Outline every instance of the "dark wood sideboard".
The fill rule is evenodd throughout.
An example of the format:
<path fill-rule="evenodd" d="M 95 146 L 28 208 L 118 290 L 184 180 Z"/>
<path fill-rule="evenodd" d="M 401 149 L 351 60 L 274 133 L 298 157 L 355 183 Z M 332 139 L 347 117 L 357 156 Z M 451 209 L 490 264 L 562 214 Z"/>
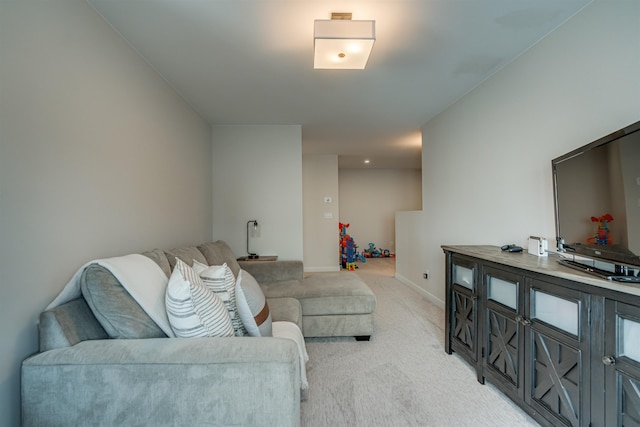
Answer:
<path fill-rule="evenodd" d="M 489 381 L 544 426 L 640 426 L 640 285 L 611 282 L 559 265 L 557 256 L 539 257 L 526 253 L 508 253 L 495 246 L 442 246 L 446 257 L 446 292 L 445 349 L 448 354 L 455 352 L 474 367 L 480 382 Z"/>

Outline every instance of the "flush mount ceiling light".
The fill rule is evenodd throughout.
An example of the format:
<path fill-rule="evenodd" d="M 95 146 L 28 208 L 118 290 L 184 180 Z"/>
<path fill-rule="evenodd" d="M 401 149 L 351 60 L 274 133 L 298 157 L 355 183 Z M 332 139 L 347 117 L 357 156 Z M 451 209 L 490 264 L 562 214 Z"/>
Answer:
<path fill-rule="evenodd" d="M 375 40 L 375 20 L 351 20 L 351 13 L 332 13 L 332 20 L 315 20 L 314 27 L 314 69 L 364 69 L 366 65 Z"/>

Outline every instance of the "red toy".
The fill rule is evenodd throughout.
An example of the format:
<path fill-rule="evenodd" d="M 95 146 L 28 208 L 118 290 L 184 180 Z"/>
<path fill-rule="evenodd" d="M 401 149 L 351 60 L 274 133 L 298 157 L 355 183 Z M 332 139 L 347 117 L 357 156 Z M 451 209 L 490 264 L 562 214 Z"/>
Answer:
<path fill-rule="evenodd" d="M 599 245 L 604 245 L 613 244 L 611 237 L 610 238 L 609 224 L 614 218 L 608 213 L 599 217 L 592 216 L 590 221 L 599 223 L 596 231 L 596 235 L 587 239 L 588 243 Z"/>

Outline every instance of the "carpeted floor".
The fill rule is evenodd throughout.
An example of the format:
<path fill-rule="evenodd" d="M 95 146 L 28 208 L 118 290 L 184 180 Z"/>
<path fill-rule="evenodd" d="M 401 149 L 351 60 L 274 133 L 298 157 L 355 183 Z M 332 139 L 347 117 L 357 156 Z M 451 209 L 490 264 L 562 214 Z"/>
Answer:
<path fill-rule="evenodd" d="M 395 270 L 394 259 L 369 259 L 355 272 L 343 271 L 343 274 L 358 274 L 376 294 L 377 306 L 374 317 L 375 331 L 370 342 L 356 342 L 353 338 L 307 339 L 307 348 L 310 358 L 307 367 L 309 386 L 306 401 L 301 403 L 302 425 L 306 427 L 321 426 L 537 426 L 538 424 L 490 385 L 482 385 L 477 382 L 474 370 L 456 355 L 446 355 L 443 346 L 444 314 L 442 310 L 394 278 Z"/>

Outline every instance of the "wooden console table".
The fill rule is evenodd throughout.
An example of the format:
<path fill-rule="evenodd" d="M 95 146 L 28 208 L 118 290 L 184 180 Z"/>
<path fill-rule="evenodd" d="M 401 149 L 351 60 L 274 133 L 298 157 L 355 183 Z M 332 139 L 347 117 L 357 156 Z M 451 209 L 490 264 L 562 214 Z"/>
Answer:
<path fill-rule="evenodd" d="M 442 246 L 446 256 L 447 275 L 446 280 L 445 349 L 448 354 L 455 352 L 474 367 L 479 382 L 489 381 L 543 425 L 599 426 L 640 425 L 640 285 L 613 282 L 591 276 L 560 265 L 557 257 L 539 257 L 525 253 L 507 253 L 494 246 Z"/>

